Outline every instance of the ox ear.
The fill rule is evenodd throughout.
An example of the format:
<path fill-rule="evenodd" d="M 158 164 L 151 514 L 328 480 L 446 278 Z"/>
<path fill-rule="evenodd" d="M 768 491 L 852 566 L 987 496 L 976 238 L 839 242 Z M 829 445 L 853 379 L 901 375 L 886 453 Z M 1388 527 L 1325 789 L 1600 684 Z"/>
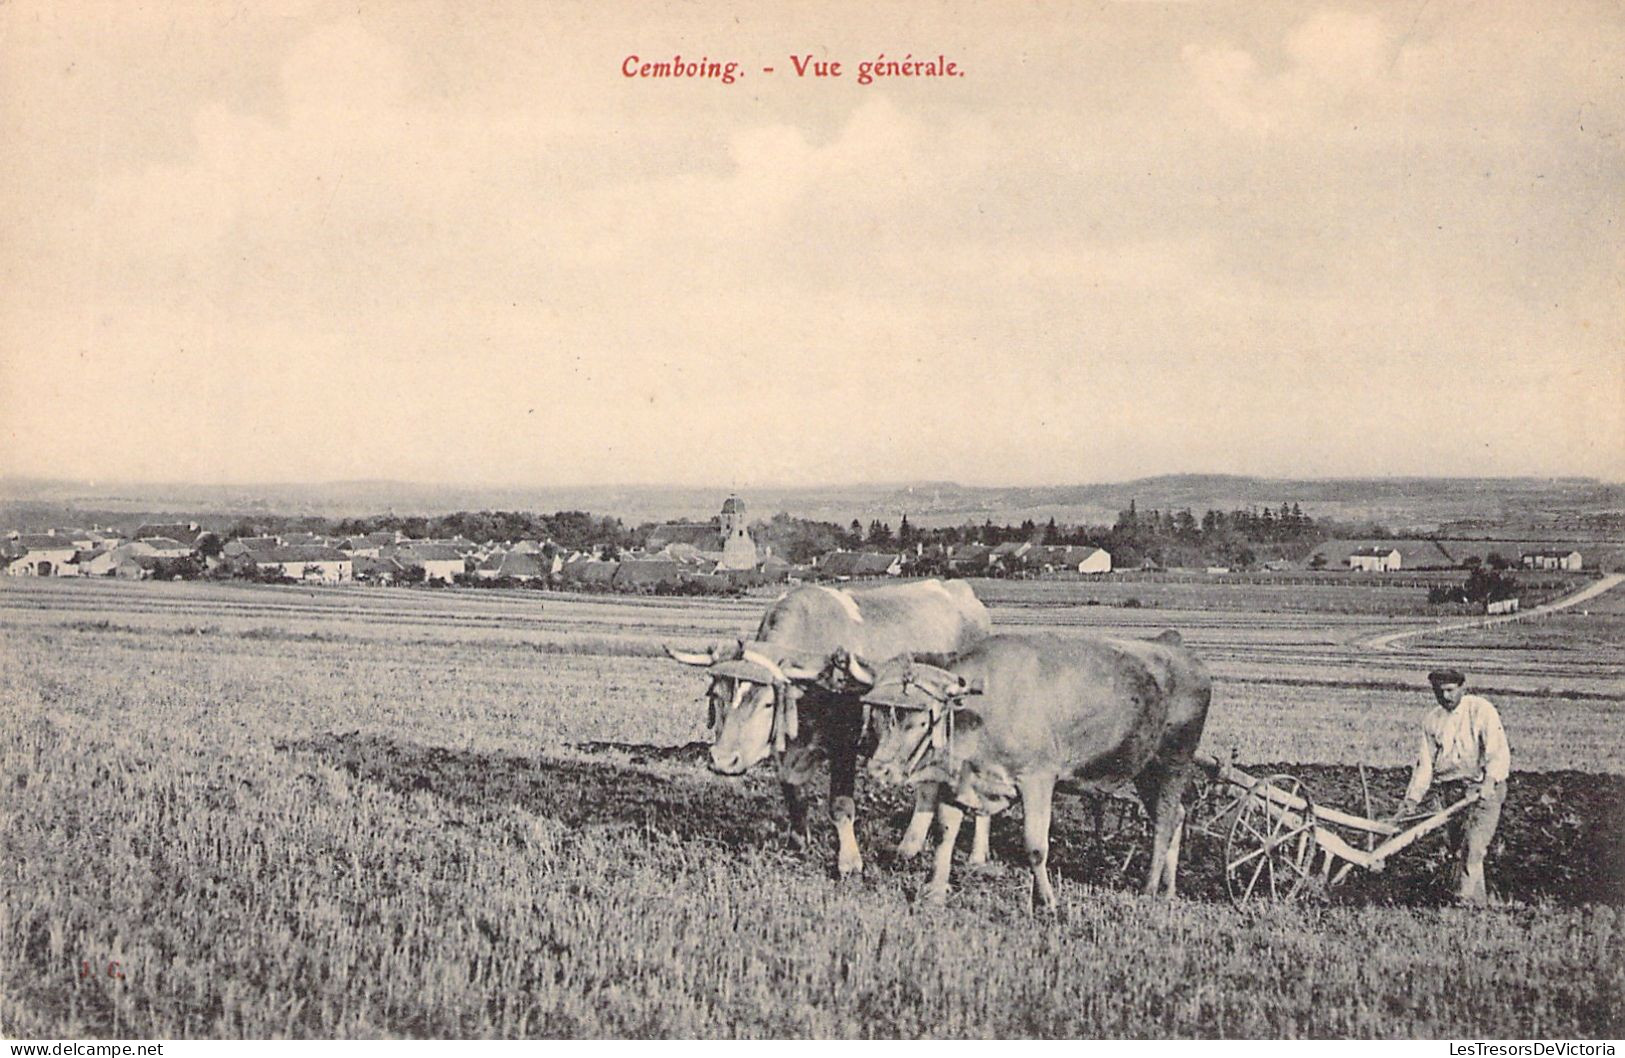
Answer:
<path fill-rule="evenodd" d="M 955 714 L 956 722 L 962 726 L 968 721 L 972 724 L 971 729 L 981 726 L 982 719 L 977 709 L 979 703 L 974 703 L 974 697 L 982 695 L 984 691 L 982 678 L 978 677 L 968 680 L 961 677 L 961 688 L 950 695 L 948 706 Z"/>
<path fill-rule="evenodd" d="M 702 653 L 677 650 L 669 644 L 663 644 L 666 654 L 674 660 L 686 665 L 703 667 L 711 665 L 716 659 L 712 653 Z"/>

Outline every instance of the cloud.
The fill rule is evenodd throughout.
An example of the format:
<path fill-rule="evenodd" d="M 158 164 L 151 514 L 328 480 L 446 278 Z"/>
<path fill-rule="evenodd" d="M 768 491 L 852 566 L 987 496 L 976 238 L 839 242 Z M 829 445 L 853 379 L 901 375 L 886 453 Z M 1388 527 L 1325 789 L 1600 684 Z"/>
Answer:
<path fill-rule="evenodd" d="M 1399 50 L 1392 30 L 1378 14 L 1326 10 L 1315 13 L 1286 32 L 1271 51 L 1280 71 L 1269 73 L 1253 53 L 1230 44 L 1186 44 L 1181 51 L 1195 102 L 1232 129 L 1259 136 L 1296 131 L 1333 113 L 1355 116 L 1380 103 L 1391 86 L 1390 72 Z"/>
<path fill-rule="evenodd" d="M 48 460 L 52 433 L 107 428 L 146 440 L 129 457 L 238 477 L 351 476 L 359 460 L 430 478 L 684 480 L 929 476 L 1035 481 L 1205 468 L 1335 472 L 1617 467 L 1622 420 L 1597 397 L 1618 395 L 1620 106 L 1604 72 L 1618 28 L 1572 12 L 1531 29 L 1527 16 L 1348 5 L 1252 16 L 1217 27 L 1199 8 L 1109 9 L 1096 21 L 1045 18 L 978 57 L 964 85 L 628 84 L 618 75 L 625 28 L 531 9 L 517 25 L 348 12 L 297 27 L 243 15 L 251 47 L 210 52 L 205 36 L 188 40 L 199 64 L 128 105 L 35 75 L 67 122 L 13 122 L 26 159 L 8 179 L 5 233 L 15 237 L 0 323 L 9 368 L 0 389 L 18 459 Z M 1449 436 L 1430 432 L 1427 403 L 1442 392 L 1525 425 L 1473 418 Z M 78 165 L 92 101 L 107 129 L 140 129 L 98 168 Z M 76 379 L 106 379 L 120 397 L 52 375 L 53 358 L 70 358 Z M 38 72 L 66 61 L 42 43 L 21 56 Z M 141 27 L 152 50 L 164 42 L 163 20 Z"/>

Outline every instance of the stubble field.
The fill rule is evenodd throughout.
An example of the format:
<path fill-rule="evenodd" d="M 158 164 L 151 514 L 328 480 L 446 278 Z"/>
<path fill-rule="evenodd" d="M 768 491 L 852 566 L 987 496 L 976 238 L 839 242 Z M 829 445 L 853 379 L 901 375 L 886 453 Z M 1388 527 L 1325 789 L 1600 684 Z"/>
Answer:
<path fill-rule="evenodd" d="M 693 645 L 750 631 L 767 601 L 617 600 L 542 593 L 280 588 L 142 583 L 10 582 L 0 586 L 7 645 L 0 652 L 0 781 L 4 787 L 0 1024 L 21 1036 L 1618 1036 L 1625 988 L 1619 823 L 1625 814 L 1625 656 L 1608 606 L 1535 624 L 1407 641 L 1404 652 L 1372 655 L 1361 640 L 1420 620 L 1408 594 L 1382 614 L 1362 605 L 1205 606 L 1188 593 L 1135 584 L 1142 606 L 1085 605 L 1084 595 L 991 596 L 996 625 L 1069 634 L 1178 628 L 1219 677 L 1206 749 L 1307 778 L 1320 800 L 1360 810 L 1354 764 L 1368 764 L 1380 811 L 1398 798 L 1431 664 L 1460 663 L 1500 708 L 1513 744 L 1515 775 L 1490 879 L 1501 905 L 1481 914 L 1445 906 L 1439 841 L 1320 900 L 1238 912 L 1222 900 L 1214 847 L 1187 843 L 1181 899 L 1169 905 L 1133 894 L 1144 851 L 1134 822 L 1096 836 L 1091 805 L 1063 798 L 1053 852 L 1063 908 L 1055 922 L 1025 916 L 1018 822 L 995 821 L 996 873 L 962 878 L 947 910 L 924 910 L 911 901 L 923 867 L 887 855 L 908 809 L 901 792 L 860 786 L 860 837 L 870 864 L 862 881 L 836 883 L 827 823 L 809 853 L 790 851 L 777 834 L 782 810 L 770 776 L 724 781 L 702 769 L 703 680 L 658 655 L 664 639 Z"/>

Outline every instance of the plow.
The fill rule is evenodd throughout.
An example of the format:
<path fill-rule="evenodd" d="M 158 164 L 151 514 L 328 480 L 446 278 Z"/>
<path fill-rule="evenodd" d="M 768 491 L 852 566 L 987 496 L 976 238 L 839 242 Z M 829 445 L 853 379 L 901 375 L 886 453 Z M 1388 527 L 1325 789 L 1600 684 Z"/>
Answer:
<path fill-rule="evenodd" d="M 1206 780 L 1186 815 L 1186 829 L 1223 844 L 1225 892 L 1238 908 L 1264 900 L 1290 900 L 1338 885 L 1356 868 L 1380 873 L 1391 859 L 1444 825 L 1479 798 L 1476 790 L 1440 809 L 1391 821 L 1374 818 L 1363 769 L 1364 815 L 1317 803 L 1304 782 L 1290 774 L 1258 776 L 1210 755 L 1200 754 L 1194 760 Z"/>

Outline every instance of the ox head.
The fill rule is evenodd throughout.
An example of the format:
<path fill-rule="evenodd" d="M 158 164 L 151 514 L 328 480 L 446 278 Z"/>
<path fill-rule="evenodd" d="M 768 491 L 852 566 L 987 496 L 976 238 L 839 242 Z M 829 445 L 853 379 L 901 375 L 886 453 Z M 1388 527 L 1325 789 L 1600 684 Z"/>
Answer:
<path fill-rule="evenodd" d="M 741 775 L 776 751 L 780 753 L 799 735 L 798 703 L 804 683 L 818 679 L 822 669 L 806 666 L 807 656 L 775 644 L 739 641 L 736 647 L 715 646 L 707 653 L 684 652 L 666 646 L 667 655 L 684 664 L 705 668 L 712 679 L 707 693 L 711 742 L 710 767 L 720 774 Z"/>
<path fill-rule="evenodd" d="M 878 731 L 878 743 L 867 766 L 871 776 L 880 781 L 900 784 L 947 780 L 946 765 L 953 748 L 956 719 L 968 696 L 982 693 L 980 685 L 950 671 L 932 665 L 915 662 L 905 655 L 876 668 L 856 658 L 846 659 L 847 677 L 860 686 L 868 720 Z"/>

